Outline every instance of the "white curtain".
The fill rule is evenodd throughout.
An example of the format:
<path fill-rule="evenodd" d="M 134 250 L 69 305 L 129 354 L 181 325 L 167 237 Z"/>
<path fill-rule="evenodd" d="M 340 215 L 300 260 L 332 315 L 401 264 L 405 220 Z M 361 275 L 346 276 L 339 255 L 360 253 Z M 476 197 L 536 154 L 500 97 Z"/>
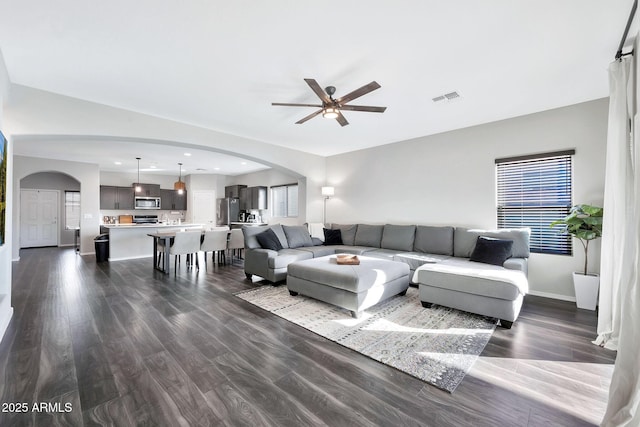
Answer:
<path fill-rule="evenodd" d="M 607 409 L 602 422 L 602 426 L 640 426 L 640 298 L 639 280 L 640 256 L 640 178 L 640 149 L 635 132 L 631 132 L 630 117 L 634 120 L 633 129 L 640 129 L 640 121 L 636 125 L 634 116 L 635 98 L 634 77 L 631 72 L 634 59 L 628 56 L 611 64 L 609 69 L 610 83 L 610 99 L 605 180 L 604 217 L 601 260 L 601 281 L 599 305 L 598 332 L 596 343 L 618 351 L 610 389 Z"/>
<path fill-rule="evenodd" d="M 619 339 L 622 296 L 620 286 L 622 282 L 626 282 L 628 273 L 624 267 L 625 260 L 620 251 L 631 236 L 627 235 L 628 200 L 633 189 L 633 177 L 630 161 L 630 120 L 632 109 L 630 103 L 633 99 L 633 77 L 631 73 L 632 57 L 626 57 L 619 61 L 614 61 L 609 68 L 610 97 L 608 127 L 606 159 L 604 202 L 603 233 L 601 251 L 599 311 L 598 322 L 598 336 L 595 343 L 616 351 Z"/>

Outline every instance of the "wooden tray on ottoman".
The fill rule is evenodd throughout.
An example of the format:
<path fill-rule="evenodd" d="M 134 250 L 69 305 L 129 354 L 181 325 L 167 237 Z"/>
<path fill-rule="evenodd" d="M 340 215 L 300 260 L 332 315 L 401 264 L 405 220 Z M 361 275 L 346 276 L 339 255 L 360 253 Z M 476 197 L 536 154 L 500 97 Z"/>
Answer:
<path fill-rule="evenodd" d="M 337 264 L 342 265 L 359 265 L 360 261 L 357 255 L 344 254 L 341 254 L 337 255 L 336 260 Z"/>

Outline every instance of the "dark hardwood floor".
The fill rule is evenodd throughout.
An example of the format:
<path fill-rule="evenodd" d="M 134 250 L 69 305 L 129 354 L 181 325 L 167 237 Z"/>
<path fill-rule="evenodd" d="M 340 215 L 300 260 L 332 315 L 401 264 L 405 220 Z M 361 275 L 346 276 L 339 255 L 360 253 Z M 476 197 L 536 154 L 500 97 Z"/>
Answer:
<path fill-rule="evenodd" d="M 212 268 L 198 271 L 179 266 L 176 274 L 167 277 L 153 270 L 149 259 L 96 264 L 94 257 L 80 257 L 72 250 L 49 248 L 21 250 L 21 260 L 13 265 L 13 319 L 0 346 L 1 407 L 0 426 L 113 425 L 179 426 L 184 425 L 246 426 L 573 426 L 598 424 L 604 412 L 615 354 L 590 343 L 595 336 L 596 313 L 575 309 L 575 304 L 527 296 L 521 315 L 511 330 L 497 329 L 484 352 L 453 395 L 318 336 L 233 296 L 235 292 L 262 284 L 246 280 L 240 263 Z"/>

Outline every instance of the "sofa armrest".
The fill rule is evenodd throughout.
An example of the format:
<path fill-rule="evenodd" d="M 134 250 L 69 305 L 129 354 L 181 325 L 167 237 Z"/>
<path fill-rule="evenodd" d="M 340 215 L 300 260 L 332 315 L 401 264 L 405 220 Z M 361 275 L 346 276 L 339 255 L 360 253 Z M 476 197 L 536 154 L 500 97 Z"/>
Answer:
<path fill-rule="evenodd" d="M 244 270 L 246 274 L 256 274 L 264 278 L 269 269 L 268 264 L 270 258 L 275 258 L 278 256 L 278 252 L 273 250 L 258 248 L 256 249 L 246 249 L 245 252 Z"/>
<path fill-rule="evenodd" d="M 528 258 L 509 258 L 504 262 L 503 267 L 507 269 L 514 270 L 522 271 L 528 277 Z"/>
<path fill-rule="evenodd" d="M 261 262 L 261 261 L 266 263 L 269 258 L 273 258 L 278 256 L 278 252 L 274 250 L 268 249 L 259 248 L 257 249 L 251 249 L 244 251 L 246 252 L 245 257 L 257 262 Z"/>

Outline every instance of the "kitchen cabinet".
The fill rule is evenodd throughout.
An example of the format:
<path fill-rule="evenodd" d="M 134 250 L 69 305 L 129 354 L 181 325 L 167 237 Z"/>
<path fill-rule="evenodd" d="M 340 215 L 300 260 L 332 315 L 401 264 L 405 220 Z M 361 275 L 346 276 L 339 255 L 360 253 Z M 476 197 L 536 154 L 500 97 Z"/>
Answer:
<path fill-rule="evenodd" d="M 242 189 L 247 188 L 247 186 L 245 185 L 235 185 L 231 186 L 226 186 L 225 189 L 225 198 L 241 198 L 240 194 Z"/>
<path fill-rule="evenodd" d="M 141 191 L 136 193 L 136 195 L 140 196 L 144 196 L 161 197 L 161 192 L 160 185 L 156 184 L 142 184 L 142 183 L 138 185 L 141 187 Z M 135 187 L 135 183 L 134 182 L 133 187 Z"/>
<path fill-rule="evenodd" d="M 268 209 L 267 196 L 267 187 L 263 186 L 256 186 L 254 187 L 249 187 L 241 190 L 240 195 L 240 210 L 264 210 Z"/>
<path fill-rule="evenodd" d="M 127 210 L 134 209 L 134 199 L 135 189 L 131 187 L 101 186 L 100 187 L 100 209 L 109 210 Z"/>
<path fill-rule="evenodd" d="M 239 196 L 240 202 L 239 209 L 242 210 L 246 211 L 250 209 L 248 206 L 248 189 L 246 186 L 243 188 L 239 189 Z"/>
<path fill-rule="evenodd" d="M 161 210 L 187 210 L 187 191 L 184 191 L 183 194 L 178 194 L 177 190 L 164 189 L 160 189 L 161 205 Z"/>

